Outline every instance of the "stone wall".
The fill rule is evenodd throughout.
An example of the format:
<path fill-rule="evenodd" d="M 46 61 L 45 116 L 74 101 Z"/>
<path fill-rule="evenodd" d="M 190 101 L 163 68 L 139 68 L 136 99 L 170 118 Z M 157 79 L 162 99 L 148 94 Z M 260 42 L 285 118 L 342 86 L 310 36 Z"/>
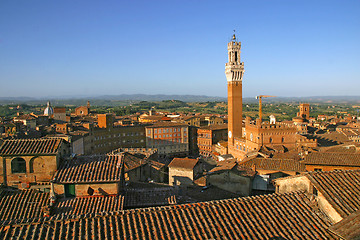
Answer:
<path fill-rule="evenodd" d="M 310 192 L 311 184 L 310 180 L 305 176 L 301 176 L 297 177 L 291 177 L 279 179 L 275 179 L 276 193 L 285 193 L 297 191 L 303 191 Z"/>
<path fill-rule="evenodd" d="M 119 194 L 120 192 L 120 183 L 112 182 L 114 183 L 93 183 L 75 184 L 75 196 L 78 197 L 82 196 L 101 195 L 110 195 Z M 64 195 L 65 191 L 64 184 L 54 184 L 54 190 L 57 195 Z M 88 194 L 92 192 L 94 193 L 92 194 Z"/>
<path fill-rule="evenodd" d="M 238 194 L 242 196 L 249 196 L 251 192 L 251 179 L 248 177 L 244 177 L 230 171 L 226 171 L 218 174 L 212 174 L 208 175 L 208 183 L 217 187 L 224 190 Z"/>
<path fill-rule="evenodd" d="M 57 156 L 21 156 L 17 157 L 2 157 L 2 163 L 0 167 L 1 175 L 2 175 L 1 179 L 4 183 L 4 172 L 6 175 L 6 181 L 7 185 L 12 186 L 17 186 L 21 188 L 20 184 L 23 183 L 49 182 L 57 169 Z M 11 162 L 16 158 L 20 158 L 25 160 L 26 164 L 26 173 L 12 173 Z"/>
<path fill-rule="evenodd" d="M 193 184 L 194 174 L 192 168 L 191 170 L 187 169 L 179 168 L 169 168 L 169 184 L 172 185 L 191 185 Z"/>

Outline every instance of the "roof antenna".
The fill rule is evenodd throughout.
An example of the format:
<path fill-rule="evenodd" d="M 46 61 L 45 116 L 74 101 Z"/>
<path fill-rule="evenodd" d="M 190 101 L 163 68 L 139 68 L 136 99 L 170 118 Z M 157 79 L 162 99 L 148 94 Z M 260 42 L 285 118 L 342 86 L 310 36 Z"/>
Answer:
<path fill-rule="evenodd" d="M 232 41 L 236 42 L 235 30 L 233 30 L 234 34 L 233 33 Z"/>

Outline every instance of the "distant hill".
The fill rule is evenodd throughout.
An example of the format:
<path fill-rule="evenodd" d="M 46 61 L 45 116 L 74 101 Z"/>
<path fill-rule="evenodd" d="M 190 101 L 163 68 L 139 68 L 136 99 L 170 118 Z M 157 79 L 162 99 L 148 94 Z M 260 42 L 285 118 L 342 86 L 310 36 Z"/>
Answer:
<path fill-rule="evenodd" d="M 0 97 L 0 105 L 15 104 L 21 104 L 25 103 L 31 105 L 44 105 L 49 99 L 54 106 L 69 105 L 76 105 L 74 106 L 85 105 L 88 100 L 90 100 L 92 106 L 105 106 L 126 105 L 142 101 L 148 101 L 152 102 L 168 100 L 179 100 L 185 102 L 204 102 L 227 101 L 227 98 L 201 95 L 168 95 L 160 94 L 156 95 L 138 94 L 123 94 L 119 95 L 87 96 L 75 96 L 53 97 L 47 98 L 43 97 L 39 98 L 23 97 Z M 314 96 L 312 97 L 281 97 L 269 98 L 263 101 L 269 103 L 279 103 L 283 102 L 292 103 L 300 102 L 319 103 L 330 103 L 328 104 L 337 103 L 360 104 L 360 96 Z M 255 103 L 259 101 L 254 98 L 244 98 L 243 103 Z"/>
<path fill-rule="evenodd" d="M 129 103 L 133 103 L 143 101 L 150 101 L 179 100 L 185 102 L 207 102 L 222 101 L 226 101 L 227 99 L 223 97 L 217 97 L 201 95 L 167 95 L 161 94 L 157 95 L 137 94 L 124 94 L 120 95 L 108 95 L 88 97 L 84 96 L 78 97 L 73 96 L 65 97 L 53 97 L 47 98 L 43 97 L 39 98 L 21 97 L 0 97 L 0 105 L 13 104 L 20 104 L 24 103 L 32 105 L 44 105 L 49 99 L 53 105 L 85 105 L 88 100 L 91 102 L 91 105 L 103 106 L 120 105 L 126 105 Z"/>
<path fill-rule="evenodd" d="M 280 97 L 268 98 L 263 102 L 274 103 L 285 103 L 283 102 L 290 103 L 302 102 L 313 103 L 328 103 L 330 104 L 334 103 L 341 104 L 359 104 L 360 102 L 360 96 L 311 96 L 309 97 Z M 253 103 L 258 102 L 258 100 L 254 98 L 244 98 L 243 101 L 245 103 Z"/>

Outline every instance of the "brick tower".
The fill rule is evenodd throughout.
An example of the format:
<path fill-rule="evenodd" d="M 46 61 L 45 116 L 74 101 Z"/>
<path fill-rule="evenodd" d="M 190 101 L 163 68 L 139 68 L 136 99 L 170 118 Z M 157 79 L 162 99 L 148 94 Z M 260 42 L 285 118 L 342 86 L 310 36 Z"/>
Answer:
<path fill-rule="evenodd" d="M 299 107 L 298 117 L 303 117 L 303 118 L 308 120 L 310 116 L 310 107 L 309 103 L 301 103 Z"/>
<path fill-rule="evenodd" d="M 228 61 L 225 66 L 225 72 L 227 80 L 228 92 L 228 144 L 229 148 L 232 148 L 234 144 L 234 138 L 242 138 L 242 80 L 244 72 L 244 63 L 240 61 L 241 43 L 236 41 L 235 33 L 232 39 L 227 45 L 228 51 Z"/>

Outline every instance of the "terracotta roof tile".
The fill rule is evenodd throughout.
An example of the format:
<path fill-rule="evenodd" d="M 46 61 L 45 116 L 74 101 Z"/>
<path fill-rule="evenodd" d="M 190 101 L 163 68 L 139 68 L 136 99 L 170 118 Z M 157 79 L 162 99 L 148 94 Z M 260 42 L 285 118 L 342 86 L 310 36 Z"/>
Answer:
<path fill-rule="evenodd" d="M 360 210 L 360 170 L 352 170 L 342 171 L 338 171 L 324 172 L 310 172 L 307 176 L 310 180 L 316 187 L 325 197 L 330 203 L 338 212 L 343 218 L 354 212 Z"/>
<path fill-rule="evenodd" d="M 173 187 L 163 187 L 159 188 L 155 188 L 135 189 L 126 189 L 125 194 L 125 207 L 129 208 L 130 207 L 140 207 L 159 206 L 172 204 L 176 204 L 177 200 L 176 199 L 177 190 Z"/>
<path fill-rule="evenodd" d="M 324 221 L 311 210 L 309 197 L 301 192 L 296 193 L 265 195 L 261 196 L 215 201 L 162 207 L 128 210 L 105 215 L 101 214 L 94 217 L 83 217 L 74 219 L 70 221 L 52 221 L 29 224 L 4 226 L 0 228 L 0 239 L 7 239 L 17 238 L 26 239 L 77 239 L 81 238 L 92 239 L 290 239 L 337 239 L 334 235 L 327 230 L 330 224 Z"/>
<path fill-rule="evenodd" d="M 339 222 L 335 224 L 329 228 L 331 231 L 335 233 L 343 239 L 348 239 L 348 240 L 352 239 L 356 240 L 360 239 L 360 210 L 356 212 L 351 214 L 350 215 Z"/>
<path fill-rule="evenodd" d="M 64 161 L 62 165 L 59 169 L 55 174 L 53 180 L 57 183 L 78 183 L 101 182 L 117 182 L 121 180 L 122 167 L 123 161 L 123 155 L 97 155 L 93 156 L 89 156 L 79 157 L 76 159 L 68 160 Z"/>
<path fill-rule="evenodd" d="M 178 168 L 189 169 L 193 169 L 198 162 L 198 159 L 182 158 L 175 158 L 169 163 L 168 167 L 171 168 Z"/>
<path fill-rule="evenodd" d="M 12 223 L 29 219 L 43 217 L 42 207 L 49 205 L 49 193 L 43 193 L 36 190 L 22 190 L 8 189 L 2 188 L 4 189 L 0 189 L 0 225 Z"/>
<path fill-rule="evenodd" d="M 52 213 L 55 215 L 61 214 L 63 216 L 69 215 L 78 216 L 87 214 L 92 213 L 111 212 L 123 210 L 124 201 L 124 197 L 120 195 L 119 196 L 95 196 L 85 197 L 67 198 L 61 199 L 57 201 L 53 208 L 54 212 Z"/>
<path fill-rule="evenodd" d="M 151 128 L 172 127 L 188 127 L 188 125 L 187 124 L 172 122 L 158 122 L 154 124 L 149 126 L 146 126 L 146 128 Z"/>
<path fill-rule="evenodd" d="M 300 172 L 305 172 L 305 165 L 302 163 L 298 161 L 291 159 L 282 159 L 262 158 L 253 158 L 240 163 L 241 164 L 248 167 L 252 167 L 255 166 L 255 169 L 266 170 L 291 171 Z"/>
<path fill-rule="evenodd" d="M 226 130 L 228 129 L 228 125 L 226 124 L 213 124 L 215 125 L 204 126 L 199 128 L 199 129 L 208 130 Z"/>
<path fill-rule="evenodd" d="M 244 176 L 253 176 L 257 173 L 251 169 L 251 167 L 246 166 L 239 163 L 234 160 L 226 160 L 218 163 L 219 164 L 208 172 L 210 174 L 218 173 L 226 171 L 234 170 Z"/>
<path fill-rule="evenodd" d="M 308 154 L 302 162 L 307 165 L 322 165 L 341 166 L 359 166 L 360 168 L 360 154 L 342 153 L 327 153 L 313 152 Z"/>
<path fill-rule="evenodd" d="M 58 153 L 59 148 L 61 144 L 64 140 L 60 138 L 49 138 L 45 139 L 25 139 L 5 140 L 0 149 L 0 155 L 31 155 L 36 154 L 53 155 Z"/>
<path fill-rule="evenodd" d="M 144 159 L 140 158 L 137 157 L 131 154 L 124 152 L 125 153 L 121 153 L 122 158 L 124 166 L 124 171 L 127 172 L 142 166 L 146 164 L 147 163 Z"/>

